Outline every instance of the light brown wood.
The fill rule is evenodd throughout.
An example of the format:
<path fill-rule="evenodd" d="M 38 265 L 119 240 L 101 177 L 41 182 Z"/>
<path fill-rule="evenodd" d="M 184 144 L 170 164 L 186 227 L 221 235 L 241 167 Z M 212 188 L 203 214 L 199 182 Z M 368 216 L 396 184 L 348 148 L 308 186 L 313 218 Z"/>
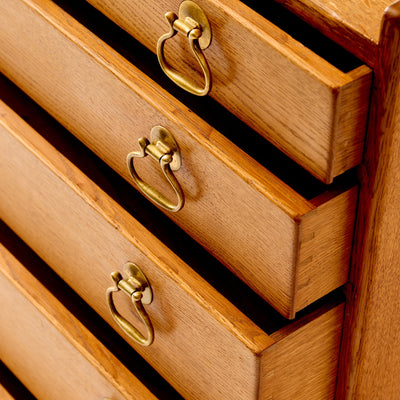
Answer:
<path fill-rule="evenodd" d="M 399 271 L 400 250 L 399 241 L 400 232 L 399 228 L 400 216 L 399 210 L 400 190 L 400 67 L 400 2 L 396 2 L 385 14 L 377 61 L 375 90 L 372 101 L 371 119 L 364 164 L 361 171 L 362 183 L 351 279 L 352 286 L 349 292 L 346 326 L 339 379 L 338 399 L 378 399 L 393 400 L 399 398 L 400 386 L 400 338 L 398 334 L 400 323 L 399 310 L 400 306 L 399 295 L 400 286 Z"/>
<path fill-rule="evenodd" d="M 14 400 L 14 397 L 5 389 L 3 385 L 0 384 L 0 398 L 3 400 Z"/>
<path fill-rule="evenodd" d="M 341 336 L 340 328 L 343 322 L 343 314 L 335 308 L 329 312 L 317 318 L 310 323 L 299 327 L 296 331 L 286 338 L 279 341 L 264 352 L 262 356 L 262 371 L 261 378 L 262 386 L 260 394 L 261 399 L 281 400 L 294 399 L 309 399 L 313 398 L 327 400 L 335 398 L 336 374 L 332 372 L 336 370 L 339 359 L 337 350 L 340 346 Z M 317 373 L 313 374 L 314 378 L 310 379 L 304 375 L 304 371 L 311 369 L 318 372 L 321 368 L 325 370 L 323 377 Z M 324 345 L 320 347 L 308 347 L 307 342 L 311 340 L 316 340 Z M 324 381 L 320 382 L 321 377 Z M 292 383 L 287 384 L 288 380 Z"/>
<path fill-rule="evenodd" d="M 379 39 L 381 19 L 385 9 L 394 1 L 392 0 L 296 0 L 277 0 L 306 21 L 320 30 L 326 35 L 334 40 L 357 56 L 367 64 L 373 67 L 376 62 L 376 56 Z"/>
<path fill-rule="evenodd" d="M 300 222 L 304 216 L 313 227 L 315 235 L 320 228 L 318 221 L 310 221 L 319 213 L 309 213 L 319 208 L 290 188 L 165 92 L 113 51 L 50 2 L 43 0 L 31 1 L 14 0 L 1 5 L 2 24 L 0 54 L 2 70 L 32 97 L 58 119 L 74 134 L 131 183 L 125 160 L 129 152 L 138 149 L 137 137 L 148 136 L 152 126 L 160 124 L 169 129 L 179 143 L 183 157 L 183 166 L 176 174 L 185 194 L 186 202 L 181 212 L 166 214 L 285 316 L 292 318 L 299 308 L 294 307 L 298 261 L 298 250 L 302 251 L 303 239 Z M 316 270 L 321 275 L 317 281 L 309 280 L 307 303 L 311 302 L 346 282 L 348 264 L 330 259 L 330 254 L 337 253 L 340 260 L 348 260 L 350 235 L 344 236 L 317 236 L 326 245 L 313 247 L 313 260 L 324 260 L 325 268 L 321 269 L 319 263 L 312 261 L 307 267 L 308 271 Z M 345 208 L 332 201 L 331 215 L 342 209 L 337 218 L 325 221 L 326 230 L 334 232 L 347 229 L 353 224 L 355 195 Z M 140 175 L 157 188 L 164 188 L 166 183 L 157 164 L 152 161 L 138 160 L 135 164 Z M 317 285 L 324 281 L 323 289 Z"/>
<path fill-rule="evenodd" d="M 318 294 L 321 296 L 329 291 L 329 281 L 346 281 L 348 276 L 348 270 L 345 266 L 349 265 L 352 246 L 353 232 L 353 220 L 344 225 L 340 221 L 346 213 L 355 214 L 356 210 L 356 204 L 354 200 L 357 196 L 358 188 L 354 188 L 329 200 L 304 217 L 301 222 L 302 242 L 299 251 L 298 271 L 296 283 L 297 289 L 295 295 L 296 309 L 301 309 L 307 305 L 312 303 Z M 344 239 L 341 245 L 346 247 L 339 249 L 333 249 L 332 245 L 339 237 Z M 343 265 L 341 269 L 331 267 L 334 265 Z M 314 252 L 316 248 L 320 249 L 319 253 Z M 327 221 L 333 222 L 329 225 Z"/>
<path fill-rule="evenodd" d="M 155 327 L 155 342 L 147 349 L 132 343 L 130 344 L 187 399 L 254 399 L 259 391 L 260 355 L 275 342 L 185 264 L 61 155 L 6 107 L 1 106 L 2 123 L 0 141 L 2 148 L 7 149 L 0 163 L 0 175 L 3 190 L 0 195 L 0 216 L 32 248 L 81 296 L 112 325 L 116 327 L 109 313 L 105 299 L 105 290 L 112 284 L 109 274 L 115 270 L 120 270 L 125 261 L 133 261 L 143 269 L 154 290 L 154 302 L 146 308 Z M 127 296 L 118 296 L 116 300 L 118 309 L 136 321 Z M 307 379 L 316 379 L 321 386 L 328 382 L 326 369 L 321 367 L 324 377 L 310 365 L 311 375 Z M 301 350 L 307 352 L 324 344 L 308 337 Z M 341 306 L 336 306 L 333 318 L 341 314 Z M 332 335 L 339 335 L 339 327 Z M 329 368 L 329 376 L 336 372 Z M 280 337 L 289 337 L 292 331 Z"/>
<path fill-rule="evenodd" d="M 2 307 L 0 319 L 0 357 L 32 394 L 39 399 L 57 399 L 61 394 L 64 399 L 100 399 L 104 398 L 142 400 L 157 399 L 154 395 L 107 350 L 80 321 L 69 312 L 50 292 L 27 271 L 4 246 L 0 244 L 0 296 Z"/>
<path fill-rule="evenodd" d="M 356 74 L 344 73 L 296 41 L 290 36 L 239 1 L 221 0 L 198 0 L 198 4 L 203 8 L 211 23 L 213 35 L 212 45 L 204 52 L 212 70 L 213 87 L 210 95 L 316 176 L 328 183 L 337 175 L 361 161 L 371 78 L 369 68 L 361 67 Z M 180 0 L 165 0 L 154 3 L 142 0 L 134 3 L 128 0 L 90 0 L 90 2 L 155 53 L 158 37 L 169 30 L 163 15 L 168 11 L 178 12 Z M 172 65 L 193 79 L 199 74 L 195 59 L 188 53 L 185 41 L 178 38 L 169 41 L 166 51 Z M 351 118 L 338 117 L 348 110 L 349 102 L 352 109 Z M 342 92 L 346 92 L 347 101 L 343 99 Z"/>

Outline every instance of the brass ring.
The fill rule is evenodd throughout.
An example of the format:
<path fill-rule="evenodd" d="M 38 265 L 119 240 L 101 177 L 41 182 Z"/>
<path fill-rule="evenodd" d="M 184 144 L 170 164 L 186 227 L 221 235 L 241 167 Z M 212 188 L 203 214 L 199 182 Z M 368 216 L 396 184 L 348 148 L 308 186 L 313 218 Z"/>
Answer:
<path fill-rule="evenodd" d="M 123 279 L 121 274 L 117 271 L 112 273 L 111 277 L 115 286 L 108 288 L 106 293 L 107 301 L 112 317 L 124 332 L 132 339 L 143 346 L 148 346 L 152 344 L 154 340 L 154 328 L 148 315 L 144 308 L 143 304 L 150 304 L 152 300 L 152 293 L 150 285 L 142 271 L 134 263 L 128 263 L 123 267 L 128 277 L 127 279 Z M 114 304 L 113 297 L 113 293 L 119 291 L 120 289 L 130 296 L 131 299 L 136 311 L 140 317 L 146 328 L 147 334 L 147 338 L 126 319 L 118 312 Z"/>
<path fill-rule="evenodd" d="M 176 142 L 170 133 L 163 127 L 157 126 L 152 129 L 150 137 L 151 142 L 142 136 L 138 141 L 141 150 L 137 152 L 132 152 L 127 155 L 127 166 L 132 178 L 142 193 L 157 205 L 164 209 L 173 212 L 179 211 L 184 206 L 184 194 L 181 186 L 172 171 L 180 168 L 181 160 L 180 152 Z M 137 173 L 134 166 L 134 159 L 146 157 L 148 155 L 152 156 L 155 160 L 159 162 L 162 172 L 172 187 L 177 197 L 176 205 L 173 203 L 157 190 L 143 180 Z"/>
<path fill-rule="evenodd" d="M 211 89 L 211 72 L 207 61 L 202 50 L 208 47 L 211 41 L 211 29 L 207 19 L 201 8 L 191 1 L 184 1 L 181 5 L 179 12 L 179 18 L 175 13 L 171 12 L 166 13 L 165 17 L 170 27 L 170 31 L 159 38 L 157 45 L 157 56 L 161 67 L 167 76 L 179 86 L 185 90 L 197 96 L 204 96 L 208 94 Z M 187 36 L 191 50 L 199 64 L 204 75 L 205 82 L 204 87 L 200 87 L 169 65 L 164 56 L 164 50 L 165 42 L 177 34 L 180 32 Z"/>

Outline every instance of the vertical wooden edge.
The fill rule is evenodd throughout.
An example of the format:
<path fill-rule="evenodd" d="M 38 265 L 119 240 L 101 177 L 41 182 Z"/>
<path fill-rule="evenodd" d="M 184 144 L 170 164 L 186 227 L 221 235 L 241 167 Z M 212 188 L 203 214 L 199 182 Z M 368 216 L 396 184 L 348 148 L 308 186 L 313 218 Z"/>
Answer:
<path fill-rule="evenodd" d="M 376 57 L 377 43 L 356 30 L 352 26 L 348 24 L 328 7 L 325 8 L 315 7 L 315 2 L 292 0 L 277 0 L 284 6 L 331 39 L 355 55 L 369 65 L 374 66 Z"/>
<path fill-rule="evenodd" d="M 364 141 L 366 133 L 370 100 L 370 95 L 372 88 L 372 70 L 368 67 L 363 65 L 348 73 L 351 78 L 351 82 L 339 89 L 337 96 L 337 102 L 332 140 L 331 175 L 332 179 L 351 168 L 361 163 L 364 149 Z"/>
<path fill-rule="evenodd" d="M 136 399 L 151 400 L 156 398 L 142 383 L 119 362 L 117 358 L 106 349 L 81 322 L 74 317 L 40 282 L 36 280 L 14 256 L 0 242 L 0 271 L 21 294 L 28 299 L 31 304 L 40 311 L 45 318 L 60 331 L 65 338 L 78 349 L 81 354 L 119 391 L 128 399 Z"/>
<path fill-rule="evenodd" d="M 299 274 L 299 262 L 301 251 L 301 245 L 303 233 L 303 229 L 302 218 L 295 219 L 295 239 L 293 247 L 293 274 L 292 283 L 291 300 L 289 312 L 288 319 L 294 319 L 296 314 L 297 308 L 298 291 L 297 290 L 298 286 Z"/>
<path fill-rule="evenodd" d="M 400 388 L 400 343 L 398 332 L 400 321 L 398 315 L 400 282 L 398 261 L 400 257 L 399 236 L 400 215 L 398 209 L 400 198 L 399 160 L 400 148 L 400 2 L 398 1 L 386 9 L 382 22 L 381 34 L 376 62 L 374 88 L 371 103 L 370 119 L 363 165 L 360 169 L 361 187 L 354 248 L 353 252 L 344 333 L 337 387 L 337 399 L 365 399 L 384 400 L 397 399 Z"/>
<path fill-rule="evenodd" d="M 358 187 L 352 187 L 320 205 L 314 210 L 303 217 L 301 221 L 302 233 L 298 261 L 298 269 L 296 311 L 300 310 L 331 291 L 342 285 L 347 281 L 353 237 L 358 193 Z"/>
<path fill-rule="evenodd" d="M 286 335 L 279 334 L 276 336 L 277 342 L 264 351 L 261 357 L 261 376 L 260 399 L 285 400 L 289 399 L 304 400 L 329 400 L 334 398 L 335 386 L 343 319 L 344 305 L 340 304 L 317 316 L 301 326 L 296 326 L 296 331 L 286 332 Z"/>

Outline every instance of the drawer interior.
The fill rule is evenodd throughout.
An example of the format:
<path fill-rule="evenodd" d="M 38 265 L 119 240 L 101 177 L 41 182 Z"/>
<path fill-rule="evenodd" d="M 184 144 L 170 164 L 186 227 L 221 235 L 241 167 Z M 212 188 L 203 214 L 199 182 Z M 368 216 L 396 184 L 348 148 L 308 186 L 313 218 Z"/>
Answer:
<path fill-rule="evenodd" d="M 343 293 L 341 288 L 328 295 L 297 313 L 295 321 L 290 321 L 284 317 L 253 291 L 242 281 L 211 255 L 155 206 L 141 195 L 119 175 L 56 121 L 24 93 L 5 77 L 0 75 L 0 90 L 2 94 L 2 100 L 14 110 L 50 143 L 71 161 L 103 190 L 160 240 L 225 297 L 264 331 L 269 335 L 273 335 L 280 330 L 290 332 L 292 324 L 321 307 L 325 303 L 343 299 Z M 309 176 L 311 180 L 315 179 Z"/>
<path fill-rule="evenodd" d="M 281 5 L 274 1 L 266 2 L 258 0 L 240 0 L 245 4 L 287 33 L 299 42 L 330 63 L 343 72 L 347 73 L 355 69 L 363 64 L 361 60 L 310 25 Z"/>
<path fill-rule="evenodd" d="M 163 399 L 174 399 L 178 400 L 183 398 L 149 365 L 145 362 L 141 356 L 137 353 L 97 314 L 21 240 L 4 222 L 0 221 L 0 241 L 15 258 L 29 270 L 29 272 L 67 308 L 69 312 L 88 328 L 105 347 L 115 356 L 158 398 Z M 5 366 L 0 366 L 0 376 L 3 369 L 10 377 L 10 384 L 16 394 L 22 394 L 27 397 L 15 397 L 22 399 L 30 400 L 33 396 L 29 397 L 27 390 L 17 384 L 16 378 L 12 379 L 11 372 L 9 372 Z"/>
<path fill-rule="evenodd" d="M 281 5 L 273 1 L 267 2 L 256 0 L 242 0 L 240 1 L 268 20 L 288 34 L 297 41 L 324 59 L 344 73 L 349 72 L 359 67 L 364 63 L 351 53 L 324 35 L 310 25 Z M 89 26 L 90 30 L 95 29 L 96 36 L 110 35 L 109 29 L 112 24 L 108 23 L 105 28 L 103 24 L 108 19 L 102 15 L 88 3 L 82 0 L 71 2 L 64 0 L 55 0 L 56 3 L 84 25 Z"/>

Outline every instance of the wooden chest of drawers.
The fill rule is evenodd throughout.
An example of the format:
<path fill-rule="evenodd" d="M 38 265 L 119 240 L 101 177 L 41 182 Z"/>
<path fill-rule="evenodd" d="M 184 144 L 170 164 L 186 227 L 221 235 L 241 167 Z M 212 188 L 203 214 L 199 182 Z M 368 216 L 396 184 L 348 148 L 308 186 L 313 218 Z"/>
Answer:
<path fill-rule="evenodd" d="M 40 14 L 22 2 L 4 9 L 2 26 L 19 27 L 17 36 L 10 30 L 4 30 L 2 42 L 2 70 L 82 141 L 125 178 L 132 181 L 126 163 L 127 154 L 140 148 L 137 141 L 140 136 L 149 137 L 153 125 L 162 125 L 173 135 L 179 146 L 182 156 L 182 166 L 176 174 L 185 196 L 185 206 L 177 213 L 166 212 L 169 216 L 284 315 L 293 319 L 296 312 L 346 282 L 354 223 L 357 189 L 325 189 L 325 194 L 307 200 L 243 153 L 202 120 L 194 116 L 183 106 L 142 73 L 130 67 L 128 63 L 55 6 L 40 9 Z M 165 188 L 164 180 L 155 164 L 136 161 L 137 172 L 155 187 Z M 37 49 L 34 45 L 46 36 L 46 42 Z"/>
<path fill-rule="evenodd" d="M 63 1 L 37 0 L 9 0 L 0 6 L 0 71 L 20 88 L 1 78 L 0 141 L 4 153 L 0 161 L 0 217 L 49 267 L 101 316 L 180 394 L 155 394 L 80 322 L 25 269 L 6 248 L 2 248 L 1 285 L 4 304 L 19 304 L 17 314 L 8 307 L 0 325 L 0 332 L 6 339 L 0 357 L 38 398 L 54 398 L 61 389 L 69 399 L 81 396 L 63 389 L 66 379 L 81 386 L 87 395 L 120 398 L 182 397 L 189 399 L 335 399 L 344 307 L 341 286 L 347 283 L 351 256 L 355 255 L 347 293 L 348 309 L 337 398 L 357 396 L 357 378 L 352 371 L 363 365 L 354 350 L 363 340 L 360 318 L 374 316 L 376 311 L 361 311 L 376 269 L 364 267 L 383 246 L 374 244 L 374 216 L 382 206 L 372 193 L 385 193 L 386 178 L 377 181 L 385 153 L 386 132 L 398 132 L 392 116 L 396 84 L 396 43 L 391 29 L 396 29 L 396 4 L 388 13 L 382 42 L 367 45 L 356 25 L 350 28 L 325 14 L 325 4 L 305 1 L 281 2 L 360 58 L 362 62 L 322 37 L 319 46 L 329 46 L 335 54 L 308 48 L 291 35 L 305 24 L 275 3 L 269 9 L 258 4 L 204 0 L 197 2 L 207 15 L 212 28 L 212 45 L 204 51 L 212 77 L 211 97 L 218 100 L 189 98 L 157 76 L 156 59 L 127 34 L 164 58 L 173 72 L 200 87 L 204 83 L 195 58 L 188 56 L 186 38 L 180 34 L 157 48 L 157 40 L 168 28 L 162 16 L 167 11 L 178 12 L 180 2 L 88 1 L 74 6 Z M 67 379 L 54 376 L 54 386 L 30 379 L 28 372 L 35 363 L 45 376 L 53 370 L 51 358 L 57 356 L 46 347 L 43 337 L 61 349 L 56 362 L 76 364 Z M 359 185 L 352 169 L 361 162 L 369 117 L 365 162 L 359 170 L 361 189 L 356 235 L 353 243 Z M 123 266 L 130 262 L 138 265 L 150 283 L 123 274 Z M 374 57 L 361 57 L 355 41 Z M 154 302 L 142 308 L 151 288 Z M 353 41 L 346 43 L 338 32 L 341 28 Z M 129 33 L 124 33 L 105 18 L 110 18 Z M 280 26 L 279 17 L 296 28 Z M 372 92 L 372 68 L 376 68 L 375 85 Z M 178 144 L 164 138 L 167 130 Z M 31 363 L 20 364 L 24 353 Z M 135 189 L 142 190 L 149 200 L 142 198 Z M 324 20 L 336 29 L 328 32 Z M 290 157 L 280 154 L 266 139 Z M 155 201 L 165 216 L 150 204 Z M 41 107 L 62 124 L 61 128 Z M 25 343 L 37 343 L 35 351 Z M 196 246 L 184 231 L 203 247 Z M 12 334 L 15 325 L 21 334 Z"/>

